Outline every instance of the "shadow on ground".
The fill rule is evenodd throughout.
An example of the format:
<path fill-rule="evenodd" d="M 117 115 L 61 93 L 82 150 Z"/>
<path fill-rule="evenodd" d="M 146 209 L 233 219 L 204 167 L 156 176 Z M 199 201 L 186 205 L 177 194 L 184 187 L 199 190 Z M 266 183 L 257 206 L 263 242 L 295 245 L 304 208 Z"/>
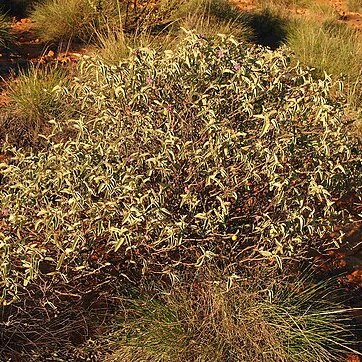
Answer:
<path fill-rule="evenodd" d="M 245 13 L 243 17 L 245 24 L 251 28 L 254 34 L 253 42 L 254 42 L 260 45 L 269 47 L 274 50 L 281 46 L 286 39 L 288 31 L 287 30 L 289 23 L 287 19 L 274 13 L 267 9 L 262 11 L 258 12 Z"/>
<path fill-rule="evenodd" d="M 21 18 L 29 14 L 28 13 L 28 12 L 35 3 L 39 1 L 40 0 L 2 0 L 0 4 L 0 7 L 7 15 L 14 16 L 17 18 Z"/>

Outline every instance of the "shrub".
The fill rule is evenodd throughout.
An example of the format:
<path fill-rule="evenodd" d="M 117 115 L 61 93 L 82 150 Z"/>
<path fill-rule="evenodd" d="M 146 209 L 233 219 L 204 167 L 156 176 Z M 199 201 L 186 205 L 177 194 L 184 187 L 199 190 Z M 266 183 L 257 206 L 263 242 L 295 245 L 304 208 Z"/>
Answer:
<path fill-rule="evenodd" d="M 349 329 L 352 322 L 343 305 L 339 303 L 331 287 L 324 283 L 312 283 L 303 278 L 287 278 L 264 276 L 261 280 L 258 274 L 237 279 L 233 274 L 233 285 L 227 290 L 223 280 L 208 277 L 199 278 L 192 282 L 178 286 L 169 293 L 132 298 L 126 308 L 127 312 L 120 315 L 111 332 L 103 337 L 108 343 L 107 348 L 113 352 L 105 360 L 110 362 L 167 361 L 212 361 L 216 362 L 251 361 L 300 362 L 313 361 L 328 362 L 345 361 L 345 355 L 352 350 L 353 336 Z"/>
<path fill-rule="evenodd" d="M 14 156 L 1 164 L 0 200 L 2 205 L 1 237 L 3 300 L 9 302 L 14 296 L 17 283 L 27 284 L 37 276 L 39 261 L 44 260 L 54 266 L 53 272 L 75 273 L 93 266 L 87 256 L 90 251 L 101 247 L 106 256 L 116 254 L 111 260 L 130 278 L 163 274 L 175 278 L 179 269 L 198 267 L 208 260 L 215 258 L 237 264 L 265 258 L 281 262 L 283 257 L 307 256 L 311 249 L 325 250 L 340 245 L 341 235 L 337 232 L 331 233 L 337 224 L 341 228 L 352 219 L 343 203 L 336 203 L 345 192 L 361 192 L 361 157 L 359 147 L 344 128 L 346 120 L 343 103 L 328 96 L 333 83 L 329 77 L 314 82 L 308 70 L 289 64 L 291 54 L 285 50 L 274 52 L 257 47 L 248 47 L 230 37 L 221 36 L 211 42 L 191 32 L 176 52 L 157 53 L 147 49 L 137 49 L 131 58 L 118 66 L 108 66 L 96 59 L 83 60 L 80 65 L 80 75 L 66 91 L 69 102 L 80 114 L 72 119 L 56 119 L 47 141 L 46 151 L 24 153 L 20 150 L 3 148 Z M 59 142 L 65 128 L 74 130 L 74 138 Z"/>

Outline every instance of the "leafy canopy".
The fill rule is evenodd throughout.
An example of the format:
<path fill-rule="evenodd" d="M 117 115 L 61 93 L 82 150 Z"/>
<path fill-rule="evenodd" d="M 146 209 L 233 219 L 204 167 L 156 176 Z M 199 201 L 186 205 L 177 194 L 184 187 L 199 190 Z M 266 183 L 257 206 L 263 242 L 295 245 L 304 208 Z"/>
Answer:
<path fill-rule="evenodd" d="M 208 259 L 218 257 L 231 263 L 241 263 L 249 258 L 274 258 L 280 261 L 283 256 L 303 255 L 312 248 L 324 249 L 340 242 L 340 235 L 330 233 L 336 224 L 343 226 L 350 218 L 349 213 L 334 203 L 347 191 L 361 191 L 361 155 L 358 147 L 345 129 L 344 103 L 328 96 L 333 83 L 327 75 L 324 80 L 313 81 L 309 71 L 290 63 L 290 51 L 283 49 L 273 52 L 260 47 L 250 47 L 238 42 L 232 37 L 220 36 L 214 40 L 209 40 L 190 32 L 177 51 L 158 54 L 149 49 L 139 49 L 126 61 L 117 66 L 107 66 L 98 59 L 88 58 L 80 63 L 80 75 L 71 86 L 61 91 L 77 111 L 75 119 L 54 119 L 45 150 L 35 153 L 12 149 L 13 157 L 0 165 L 1 239 L 1 282 L 4 287 L 3 301 L 10 301 L 16 293 L 17 283 L 26 284 L 37 275 L 40 263 L 48 262 L 54 272 L 71 273 L 98 267 L 106 262 L 117 263 L 128 277 L 133 277 L 135 270 L 143 274 L 163 273 L 174 276 L 179 267 L 200 266 Z M 95 261 L 93 256 L 95 250 L 102 250 L 102 256 Z M 65 133 L 72 136 L 58 141 Z"/>

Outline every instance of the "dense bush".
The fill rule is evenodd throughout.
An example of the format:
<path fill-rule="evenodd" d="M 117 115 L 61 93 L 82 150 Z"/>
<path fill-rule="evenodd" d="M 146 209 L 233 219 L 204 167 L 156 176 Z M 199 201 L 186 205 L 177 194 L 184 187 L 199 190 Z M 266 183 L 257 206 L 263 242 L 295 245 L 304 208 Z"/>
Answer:
<path fill-rule="evenodd" d="M 13 300 L 18 282 L 26 286 L 37 274 L 41 263 L 41 272 L 75 274 L 106 262 L 117 263 L 120 272 L 130 278 L 161 274 L 176 277 L 178 268 L 196 267 L 213 258 L 229 263 L 237 264 L 269 257 L 280 263 L 283 257 L 305 256 L 312 249 L 322 250 L 340 245 L 341 235 L 333 229 L 349 222 L 350 216 L 343 203 L 336 204 L 343 194 L 352 191 L 358 194 L 361 190 L 361 159 L 359 147 L 344 128 L 344 104 L 329 97 L 331 78 L 314 81 L 307 70 L 289 64 L 290 53 L 285 50 L 274 52 L 238 43 L 234 38 L 221 36 L 213 42 L 191 33 L 177 51 L 159 55 L 148 49 L 137 49 L 131 58 L 118 66 L 108 66 L 95 59 L 87 59 L 80 63 L 80 74 L 71 87 L 62 91 L 79 113 L 74 119 L 55 119 L 44 151 L 27 153 L 17 149 L 3 148 L 11 157 L 0 165 L 1 237 L 1 273 L 4 302 Z M 75 137 L 58 141 L 65 131 Z"/>

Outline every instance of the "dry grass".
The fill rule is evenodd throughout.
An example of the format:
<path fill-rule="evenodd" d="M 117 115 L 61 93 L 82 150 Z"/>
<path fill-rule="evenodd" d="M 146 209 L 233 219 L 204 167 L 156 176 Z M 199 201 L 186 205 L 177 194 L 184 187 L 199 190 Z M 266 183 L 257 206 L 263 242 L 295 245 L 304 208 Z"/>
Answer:
<path fill-rule="evenodd" d="M 50 120 L 55 117 L 61 117 L 66 115 L 69 109 L 68 105 L 63 102 L 61 96 L 62 88 L 69 80 L 67 70 L 56 66 L 39 67 L 33 66 L 29 70 L 23 71 L 19 75 L 11 78 L 8 84 L 8 94 L 10 101 L 9 105 L 5 108 L 0 121 L 0 127 L 3 131 L 1 132 L 0 137 L 4 138 L 6 133 L 12 143 L 20 145 L 37 143 L 39 133 L 44 132 Z"/>
<path fill-rule="evenodd" d="M 362 58 L 362 39 L 360 34 L 347 26 L 336 22 L 327 21 L 322 26 L 318 22 L 301 20 L 303 21 L 293 22 L 289 29 L 287 43 L 295 53 L 297 57 L 302 63 L 316 68 L 317 72 L 322 75 L 324 71 L 337 77 L 343 76 L 346 80 L 346 93 L 350 104 L 358 108 L 361 104 L 361 80 Z"/>
<path fill-rule="evenodd" d="M 158 51 L 175 50 L 180 42 L 186 35 L 182 28 L 194 30 L 206 37 L 213 37 L 217 34 L 222 34 L 233 35 L 239 39 L 249 40 L 253 37 L 253 33 L 250 27 L 246 24 L 245 17 L 233 6 L 226 0 L 204 0 L 200 2 L 193 0 L 186 0 L 176 3 L 171 0 L 164 0 L 159 3 L 160 24 L 152 24 L 148 18 L 142 22 L 144 27 L 135 27 L 132 32 L 125 32 L 121 23 L 114 27 L 106 26 L 104 30 L 100 31 L 94 29 L 96 41 L 95 53 L 99 55 L 106 63 L 117 64 L 129 55 L 131 49 L 143 47 L 149 47 Z M 148 16 L 147 11 L 145 16 Z"/>
<path fill-rule="evenodd" d="M 122 59 L 128 56 L 130 50 L 128 46 L 126 37 L 124 32 L 122 28 L 112 28 L 107 27 L 105 30 L 96 32 L 96 44 L 95 53 L 99 55 L 106 63 L 116 64 Z"/>
<path fill-rule="evenodd" d="M 72 39 L 87 42 L 94 36 L 94 29 L 102 29 L 105 25 L 112 26 L 118 22 L 119 10 L 118 6 L 119 2 L 112 0 L 105 0 L 97 3 L 86 0 L 47 0 L 35 6 L 31 14 L 31 19 L 35 24 L 35 28 L 40 38 L 46 41 L 55 41 Z"/>
<path fill-rule="evenodd" d="M 296 362 L 317 361 L 321 362 L 342 361 L 342 350 L 348 350 L 349 340 L 348 324 L 344 324 L 344 315 L 339 304 L 330 300 L 331 289 L 323 284 L 308 284 L 307 279 L 293 280 L 294 284 L 268 277 L 261 281 L 254 275 L 236 281 L 235 275 L 230 278 L 235 281 L 228 290 L 221 279 L 206 278 L 177 288 L 170 293 L 131 301 L 126 313 L 125 318 L 121 318 L 108 339 L 109 346 L 114 352 L 107 357 L 106 362 L 134 362 L 139 361 L 162 362 L 208 362 L 241 361 L 260 362 L 264 361 L 287 362 Z"/>

